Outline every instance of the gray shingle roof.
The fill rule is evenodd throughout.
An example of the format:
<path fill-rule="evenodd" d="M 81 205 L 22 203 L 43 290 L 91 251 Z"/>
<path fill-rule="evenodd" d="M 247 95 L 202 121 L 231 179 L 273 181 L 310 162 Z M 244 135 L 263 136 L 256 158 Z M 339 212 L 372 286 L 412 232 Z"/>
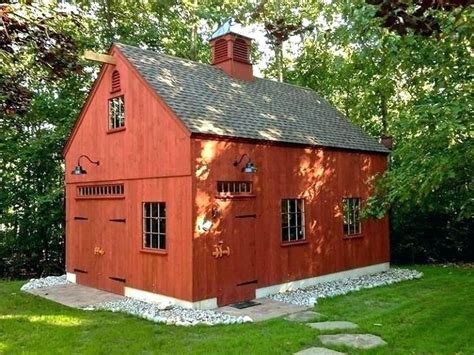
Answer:
<path fill-rule="evenodd" d="M 221 70 L 210 65 L 195 62 L 121 44 L 116 45 L 141 75 L 193 133 L 209 134 L 234 137 L 313 145 L 388 153 L 388 150 L 360 128 L 351 123 L 326 101 L 312 90 L 264 79 L 256 78 L 251 82 L 241 81 L 230 77 Z"/>

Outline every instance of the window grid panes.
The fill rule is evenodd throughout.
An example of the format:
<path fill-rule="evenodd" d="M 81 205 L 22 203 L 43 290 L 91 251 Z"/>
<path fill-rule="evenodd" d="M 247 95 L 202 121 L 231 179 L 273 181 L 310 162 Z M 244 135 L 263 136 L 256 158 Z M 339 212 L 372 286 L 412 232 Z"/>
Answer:
<path fill-rule="evenodd" d="M 282 235 L 282 242 L 291 242 L 300 241 L 305 239 L 304 222 L 304 199 L 283 199 L 281 202 Z"/>
<path fill-rule="evenodd" d="M 124 102 L 123 95 L 118 97 L 115 97 L 109 100 L 109 129 L 115 129 L 120 128 L 125 126 Z"/>
<path fill-rule="evenodd" d="M 163 202 L 145 202 L 143 205 L 143 247 L 147 249 L 166 250 L 166 204 Z"/>
<path fill-rule="evenodd" d="M 217 188 L 219 193 L 228 194 L 235 194 L 233 195 L 242 194 L 248 194 L 252 193 L 252 182 L 244 181 L 219 181 L 217 184 Z"/>
<path fill-rule="evenodd" d="M 361 232 L 360 209 L 360 198 L 343 198 L 343 217 L 344 221 L 343 223 L 344 235 L 348 236 L 360 234 Z"/>

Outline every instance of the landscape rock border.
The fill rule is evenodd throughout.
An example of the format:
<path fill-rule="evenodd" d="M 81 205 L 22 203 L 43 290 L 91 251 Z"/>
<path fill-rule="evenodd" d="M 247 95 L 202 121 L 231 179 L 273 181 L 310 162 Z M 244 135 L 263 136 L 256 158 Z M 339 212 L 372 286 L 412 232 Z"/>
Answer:
<path fill-rule="evenodd" d="M 206 325 L 210 326 L 224 324 L 240 324 L 254 321 L 248 316 L 232 316 L 218 311 L 210 310 L 203 310 L 189 309 L 176 306 L 166 305 L 155 303 L 151 303 L 127 297 L 116 301 L 106 302 L 82 308 L 86 310 L 106 310 L 114 312 L 121 312 L 131 314 L 154 322 L 180 326 L 185 326 Z"/>
<path fill-rule="evenodd" d="M 359 277 L 342 279 L 323 283 L 308 287 L 271 295 L 269 297 L 275 300 L 298 305 L 311 307 L 316 304 L 318 299 L 348 294 L 349 292 L 389 285 L 403 281 L 417 279 L 423 277 L 423 273 L 415 270 L 398 268 L 391 268 L 389 270 L 377 273 L 365 275 Z"/>
<path fill-rule="evenodd" d="M 21 287 L 22 292 L 23 291 L 27 291 L 35 289 L 42 288 L 58 286 L 65 285 L 69 283 L 66 278 L 66 274 L 59 276 L 50 276 L 42 278 L 35 279 L 31 279 Z"/>

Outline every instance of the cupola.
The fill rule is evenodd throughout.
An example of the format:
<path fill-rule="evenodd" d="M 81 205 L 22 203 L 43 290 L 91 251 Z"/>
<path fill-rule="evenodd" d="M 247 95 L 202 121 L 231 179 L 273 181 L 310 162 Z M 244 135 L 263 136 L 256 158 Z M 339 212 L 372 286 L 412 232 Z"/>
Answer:
<path fill-rule="evenodd" d="M 215 31 L 210 40 L 211 49 L 212 55 L 211 64 L 222 69 L 225 73 L 234 78 L 241 80 L 245 80 L 249 81 L 253 80 L 253 69 L 250 60 L 251 43 L 252 39 L 243 35 L 236 33 L 235 28 L 231 20 L 229 20 Z"/>

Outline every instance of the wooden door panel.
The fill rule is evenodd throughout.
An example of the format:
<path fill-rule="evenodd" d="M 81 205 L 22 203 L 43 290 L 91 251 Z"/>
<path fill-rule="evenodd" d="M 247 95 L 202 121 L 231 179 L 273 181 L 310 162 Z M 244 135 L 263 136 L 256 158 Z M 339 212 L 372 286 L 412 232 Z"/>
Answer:
<path fill-rule="evenodd" d="M 101 258 L 101 288 L 114 293 L 123 294 L 124 285 L 126 281 L 125 268 L 126 248 L 125 250 L 126 226 L 127 221 L 126 217 L 124 200 L 108 200 L 103 203 L 102 209 L 103 213 L 103 226 L 101 238 L 101 246 L 104 250 L 104 254 Z"/>
<path fill-rule="evenodd" d="M 76 271 L 77 279 L 78 283 L 116 293 L 123 294 L 123 290 L 125 277 L 123 268 L 125 252 L 123 243 L 125 239 L 126 229 L 126 220 L 122 221 L 115 221 L 125 219 L 124 200 L 108 199 L 102 200 L 85 200 L 78 202 L 80 216 L 88 219 L 74 220 L 78 239 L 77 244 L 79 251 L 75 268 L 81 271 Z M 96 253 L 97 248 L 104 252 L 102 253 Z"/>
<path fill-rule="evenodd" d="M 95 232 L 97 220 L 95 218 L 93 206 L 90 201 L 77 201 L 78 212 L 74 219 L 73 238 L 77 238 L 76 243 L 78 256 L 75 262 L 74 267 L 77 279 L 77 282 L 92 287 L 97 287 L 98 267 L 97 261 L 93 253 L 96 242 L 95 239 Z"/>
<path fill-rule="evenodd" d="M 255 224 L 256 220 L 255 209 L 255 204 L 253 199 L 233 201 L 229 212 L 224 218 L 223 225 L 223 231 L 221 241 L 223 249 L 229 248 L 231 255 L 225 255 L 218 259 L 218 305 L 224 305 L 254 299 L 256 286 L 257 282 L 256 278 L 255 261 Z"/>

